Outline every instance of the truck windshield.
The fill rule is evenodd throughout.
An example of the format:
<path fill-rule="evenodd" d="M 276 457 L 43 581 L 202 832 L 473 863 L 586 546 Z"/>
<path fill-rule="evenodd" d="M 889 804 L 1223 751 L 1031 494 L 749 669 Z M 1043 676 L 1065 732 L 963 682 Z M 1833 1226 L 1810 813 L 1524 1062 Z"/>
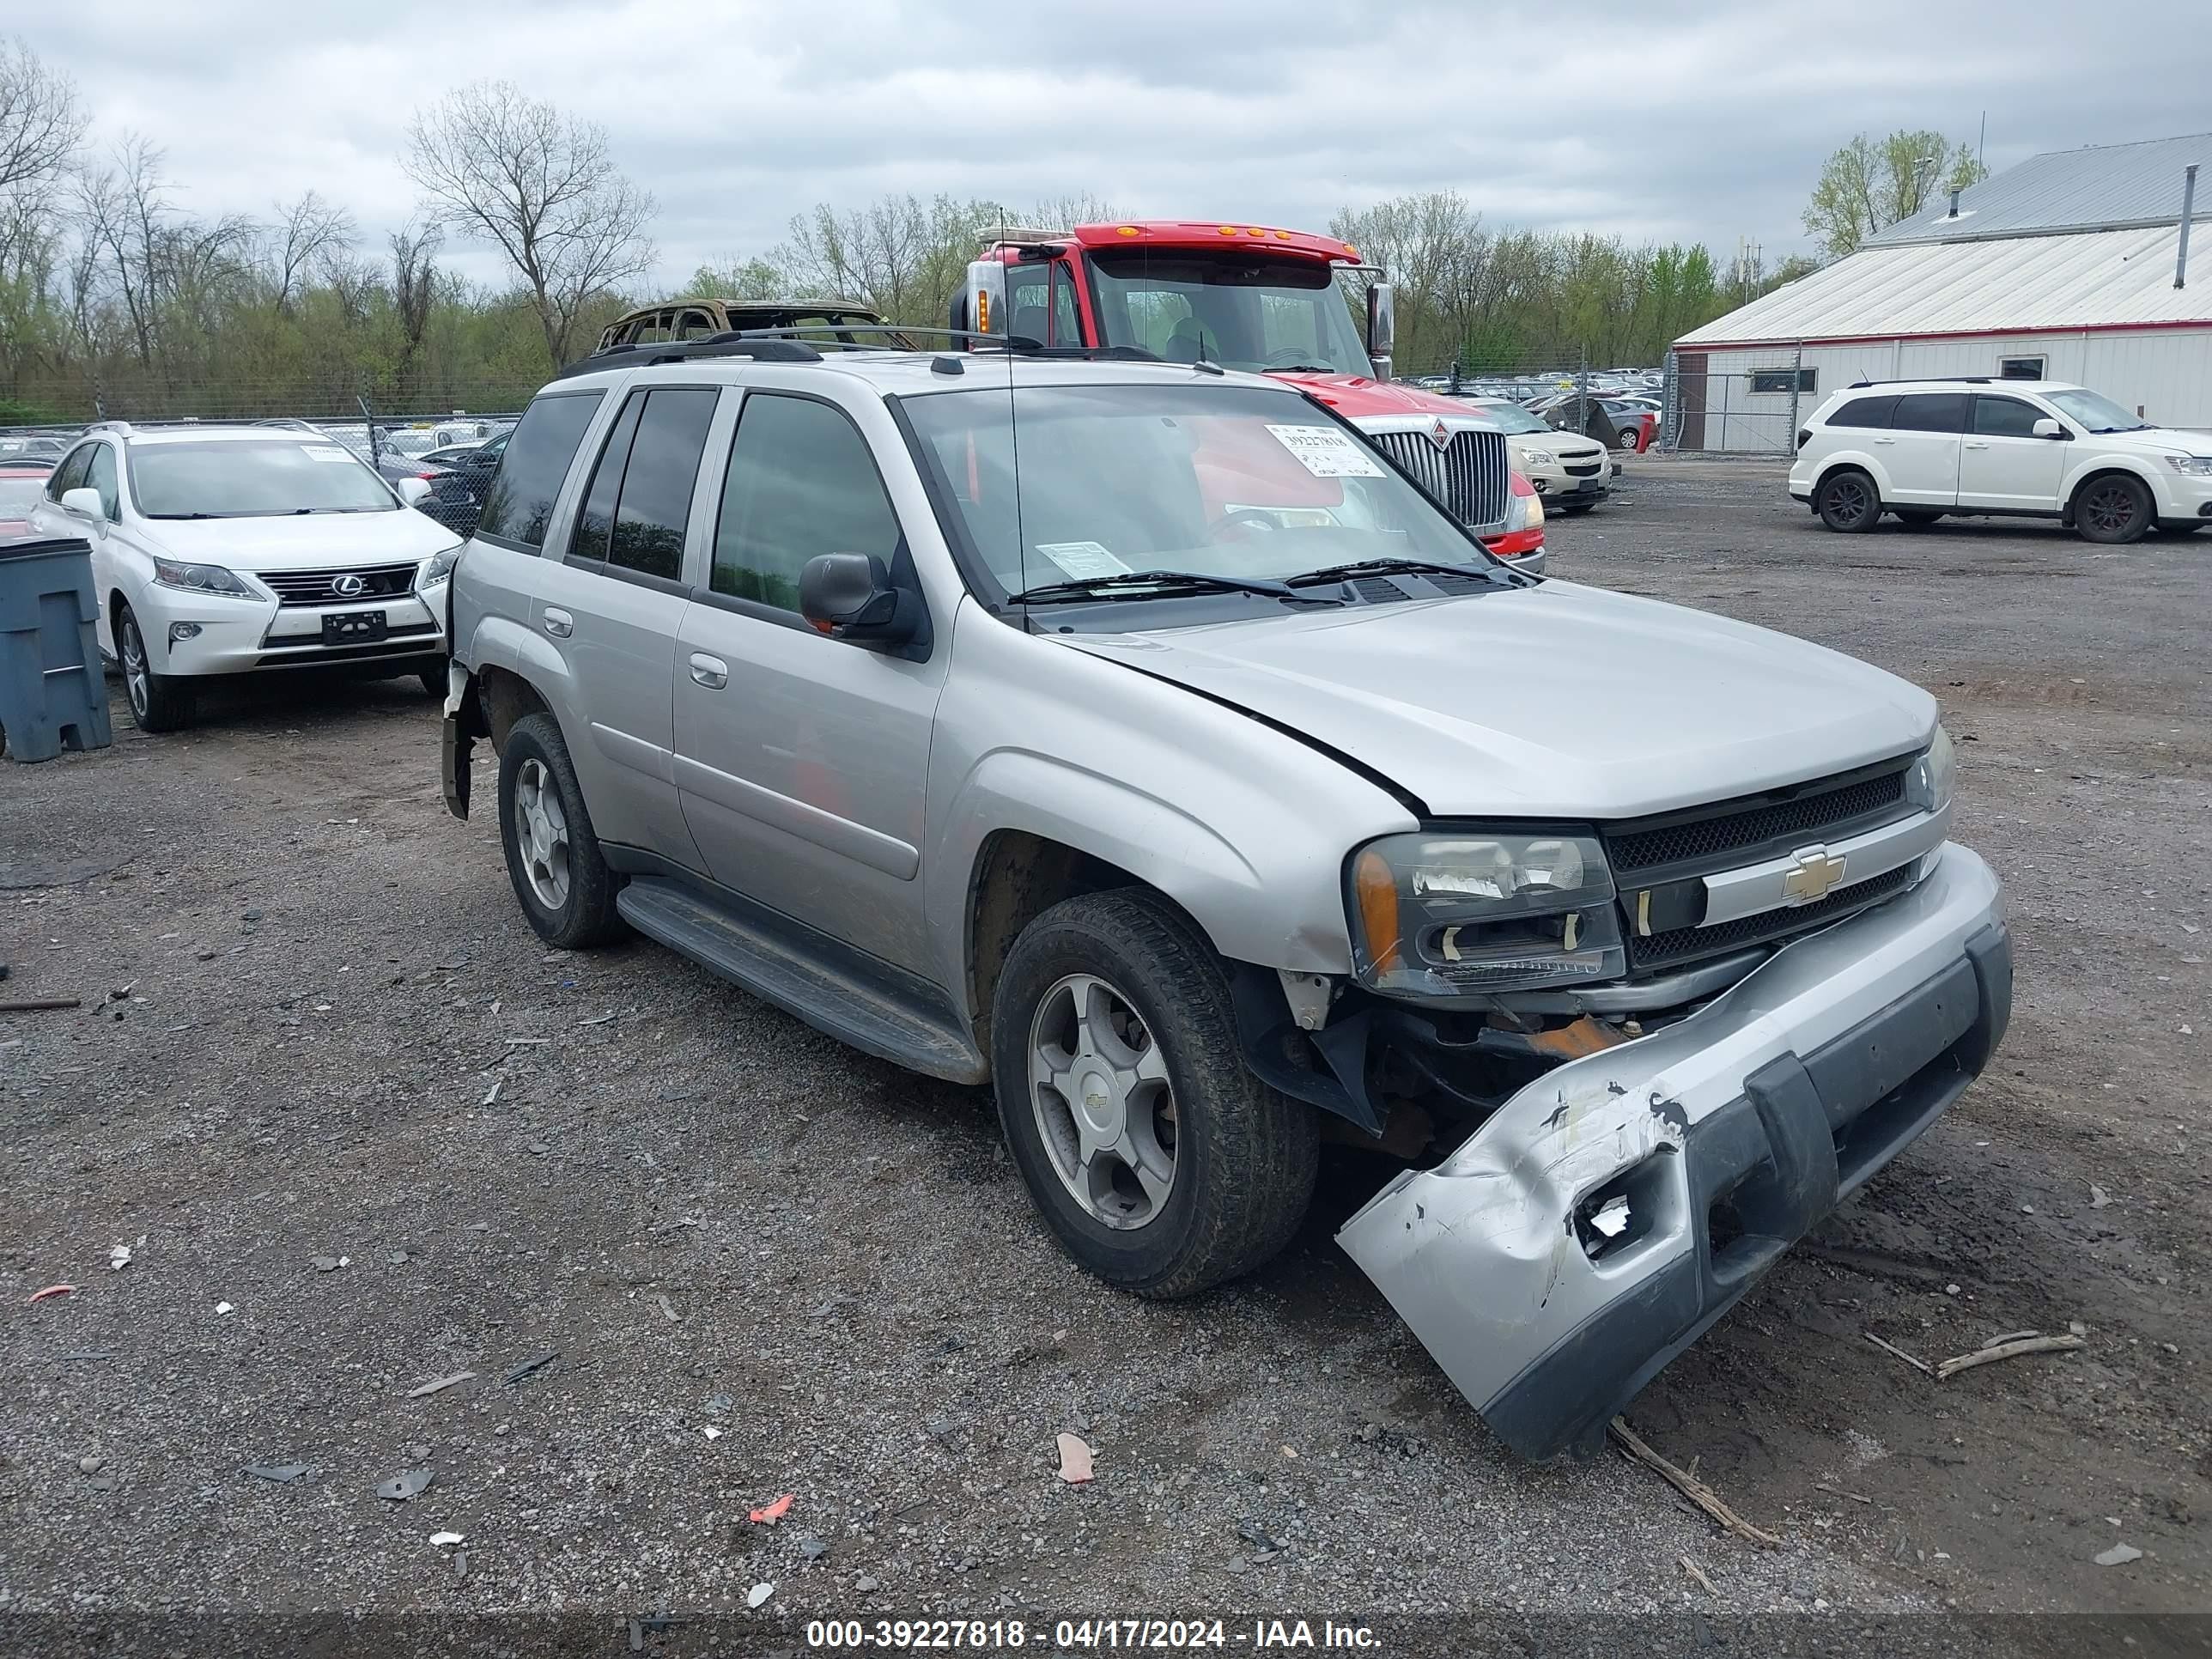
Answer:
<path fill-rule="evenodd" d="M 1245 249 L 1230 256 L 1184 251 L 1155 252 L 1139 248 L 1096 252 L 1091 258 L 1094 298 L 1103 344 L 1136 346 L 1169 362 L 1208 361 L 1229 368 L 1255 371 L 1316 371 L 1368 375 L 1373 369 L 1333 268 L 1317 260 L 1255 257 Z"/>
<path fill-rule="evenodd" d="M 976 388 L 910 397 L 902 400 L 939 489 L 961 522 L 945 527 L 956 543 L 963 533 L 1000 591 L 988 599 L 1146 572 L 1270 583 L 1366 560 L 1413 560 L 1486 571 L 1489 555 L 1363 440 L 1294 392 L 1253 386 L 1127 384 Z M 1125 583 L 1105 598 L 1155 598 L 1156 590 Z"/>

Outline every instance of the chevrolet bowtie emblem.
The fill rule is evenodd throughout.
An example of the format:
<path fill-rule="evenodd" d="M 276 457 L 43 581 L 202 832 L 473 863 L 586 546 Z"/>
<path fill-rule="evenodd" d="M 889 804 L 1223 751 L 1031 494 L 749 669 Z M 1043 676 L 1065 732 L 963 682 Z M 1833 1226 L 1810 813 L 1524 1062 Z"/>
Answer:
<path fill-rule="evenodd" d="M 1847 859 L 1840 855 L 1831 855 L 1823 846 L 1802 850 L 1796 854 L 1797 867 L 1785 875 L 1783 884 L 1784 896 L 1794 903 L 1808 903 L 1825 896 L 1844 876 Z"/>

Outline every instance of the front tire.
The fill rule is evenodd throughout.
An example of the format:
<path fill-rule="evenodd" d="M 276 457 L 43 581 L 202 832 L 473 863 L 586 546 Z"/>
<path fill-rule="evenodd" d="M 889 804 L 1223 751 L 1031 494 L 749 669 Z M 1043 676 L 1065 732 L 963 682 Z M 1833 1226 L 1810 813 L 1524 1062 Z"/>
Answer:
<path fill-rule="evenodd" d="M 1151 894 L 1127 889 L 1072 898 L 1041 914 L 1017 939 L 993 997 L 993 1060 L 1002 1129 L 1034 1202 L 1069 1255 L 1086 1270 L 1115 1287 L 1158 1299 L 1191 1296 L 1259 1267 L 1286 1246 L 1304 1218 L 1316 1178 L 1318 1127 L 1313 1109 L 1264 1085 L 1243 1062 L 1224 969 L 1208 942 L 1180 913 Z"/>
<path fill-rule="evenodd" d="M 1924 528 L 1936 523 L 1945 515 L 1940 511 L 1933 510 L 1903 509 L 1897 512 L 1896 516 L 1908 528 L 1917 529 Z"/>
<path fill-rule="evenodd" d="M 152 668 L 142 630 L 128 602 L 120 605 L 116 620 L 116 642 L 131 712 L 137 727 L 151 734 L 172 731 L 191 725 L 196 712 L 196 698 L 189 679 L 157 672 Z"/>
<path fill-rule="evenodd" d="M 2116 545 L 2130 544 L 2142 538 L 2153 523 L 2154 506 L 2149 491 L 2140 480 L 2126 473 L 2111 473 L 2090 479 L 2075 497 L 2074 514 L 2075 528 L 2085 539 L 2100 544 Z"/>
<path fill-rule="evenodd" d="M 1840 533 L 1864 533 L 1875 528 L 1882 511 L 1876 487 L 1869 474 L 1857 469 L 1846 467 L 1831 473 L 1821 481 L 1815 496 L 1815 508 L 1826 528 Z"/>
<path fill-rule="evenodd" d="M 617 884 L 599 848 L 564 741 L 554 717 L 543 712 L 525 716 L 513 725 L 501 750 L 498 800 L 502 842 L 512 884 L 525 915 L 541 938 L 559 948 L 580 948 L 611 941 L 624 931 L 615 905 Z"/>

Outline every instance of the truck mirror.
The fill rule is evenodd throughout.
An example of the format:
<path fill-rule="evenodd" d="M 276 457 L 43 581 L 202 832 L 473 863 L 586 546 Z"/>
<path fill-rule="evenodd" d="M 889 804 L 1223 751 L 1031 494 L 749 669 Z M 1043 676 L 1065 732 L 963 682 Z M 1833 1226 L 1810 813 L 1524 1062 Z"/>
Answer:
<path fill-rule="evenodd" d="M 1006 305 L 1005 265 L 995 259 L 983 259 L 969 264 L 966 285 L 968 321 L 962 325 L 984 334 L 1003 334 L 1007 331 L 1008 319 Z"/>
<path fill-rule="evenodd" d="M 1395 319 L 1394 291 L 1391 283 L 1379 281 L 1369 287 L 1366 292 L 1367 313 L 1366 326 L 1368 354 L 1374 363 L 1376 379 L 1388 380 L 1390 376 L 1395 343 Z"/>

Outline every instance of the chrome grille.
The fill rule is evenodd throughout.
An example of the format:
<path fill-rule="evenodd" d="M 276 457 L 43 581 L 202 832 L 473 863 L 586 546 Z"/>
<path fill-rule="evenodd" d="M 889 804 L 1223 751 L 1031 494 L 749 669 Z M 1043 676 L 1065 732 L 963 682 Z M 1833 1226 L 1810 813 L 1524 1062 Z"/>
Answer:
<path fill-rule="evenodd" d="M 412 590 L 417 566 L 412 562 L 344 569 L 289 572 L 256 573 L 258 578 L 275 592 L 283 606 L 305 606 L 355 603 L 405 595 Z M 359 592 L 340 593 L 336 586 L 340 579 L 348 576 L 359 577 L 363 586 Z"/>
<path fill-rule="evenodd" d="M 1617 875 L 1728 858 L 1735 861 L 1778 839 L 1802 840 L 1870 827 L 1869 820 L 1898 817 L 1905 807 L 1905 775 L 1911 763 L 1900 760 L 1876 775 L 1843 775 L 1801 786 L 1786 799 L 1741 799 L 1654 821 L 1607 825 L 1604 832 L 1608 860 Z"/>
<path fill-rule="evenodd" d="M 1693 926 L 1639 938 L 1629 928 L 1626 940 L 1630 971 L 1637 974 L 1804 933 L 1897 894 L 1911 883 L 1914 866 L 1908 864 L 1833 891 L 1821 899 L 1805 905 L 1778 908 L 1711 926 Z"/>
<path fill-rule="evenodd" d="M 1462 428 L 1453 431 L 1449 446 L 1440 449 L 1425 429 L 1369 432 L 1369 438 L 1446 506 L 1460 521 L 1476 527 L 1501 524 L 1506 517 L 1510 499 L 1510 459 L 1503 432 Z"/>

